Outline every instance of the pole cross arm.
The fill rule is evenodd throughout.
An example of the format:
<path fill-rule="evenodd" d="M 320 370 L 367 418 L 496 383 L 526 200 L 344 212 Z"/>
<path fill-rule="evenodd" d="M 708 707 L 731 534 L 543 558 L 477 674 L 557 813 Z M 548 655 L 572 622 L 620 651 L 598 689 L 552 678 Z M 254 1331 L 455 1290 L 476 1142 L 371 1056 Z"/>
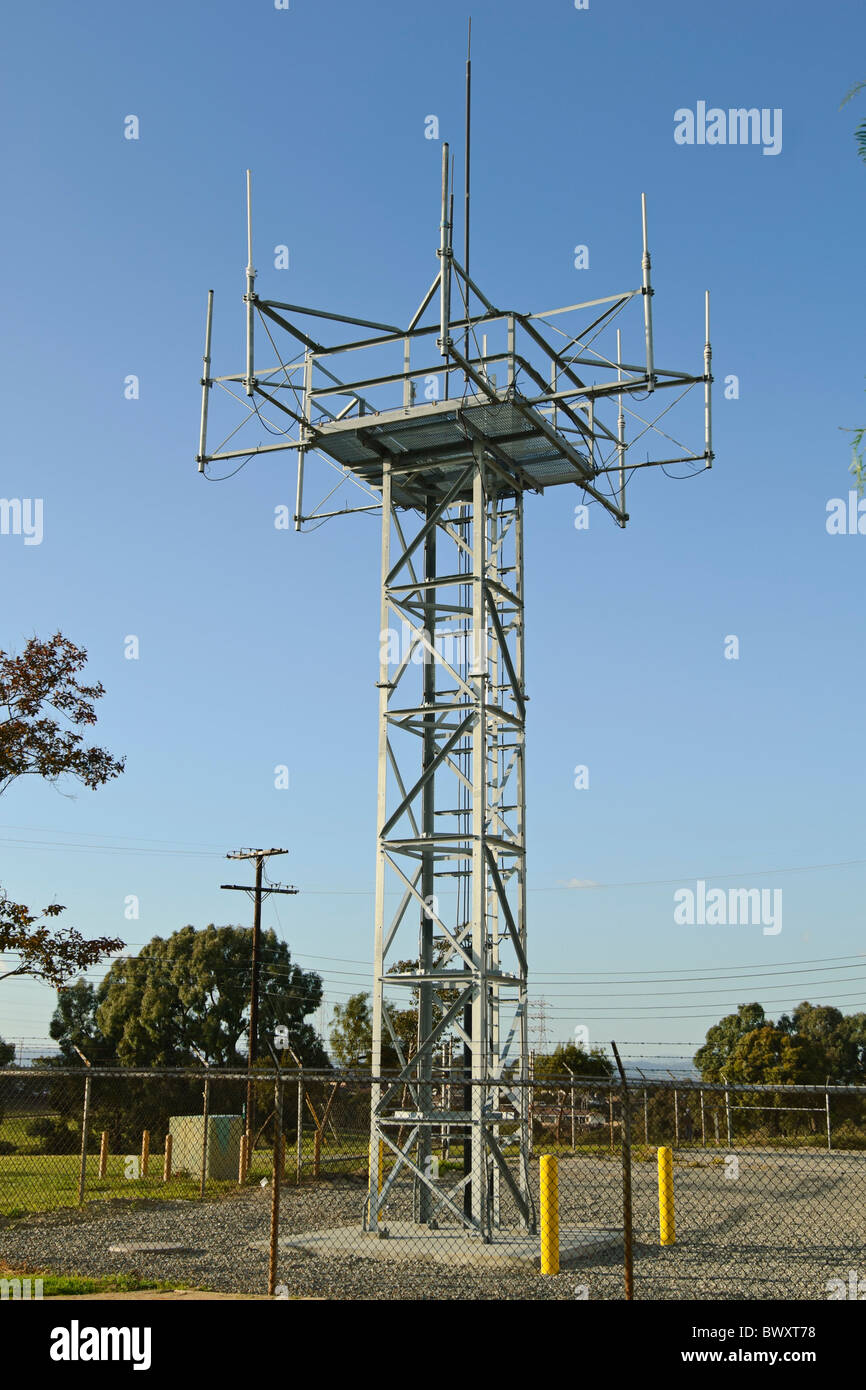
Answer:
<path fill-rule="evenodd" d="M 296 887 L 270 886 L 266 886 L 261 889 L 262 898 L 274 893 L 281 894 L 297 894 L 300 890 Z M 241 891 L 252 893 L 256 892 L 255 886 L 228 884 L 224 884 L 219 887 L 224 890 L 230 890 Z"/>

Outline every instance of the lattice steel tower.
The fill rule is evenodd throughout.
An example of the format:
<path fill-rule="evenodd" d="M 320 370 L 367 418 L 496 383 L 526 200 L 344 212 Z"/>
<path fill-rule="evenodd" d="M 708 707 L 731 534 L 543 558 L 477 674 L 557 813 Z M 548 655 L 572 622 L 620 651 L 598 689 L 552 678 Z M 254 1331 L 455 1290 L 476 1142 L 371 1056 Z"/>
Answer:
<path fill-rule="evenodd" d="M 443 146 L 438 272 L 410 322 L 404 328 L 259 297 L 255 290 L 249 193 L 245 371 L 210 376 L 213 294 L 209 293 L 198 467 L 284 449 L 298 452 L 295 528 L 358 510 L 381 512 L 379 732 L 370 1178 L 364 1225 L 377 1231 L 395 1184 L 413 1176 L 417 1222 L 461 1226 L 491 1240 L 502 1225 L 535 1230 L 535 1214 L 529 1179 L 527 967 L 523 495 L 569 484 L 624 526 L 626 475 L 649 465 L 711 466 L 709 308 L 702 374 L 663 370 L 654 361 L 651 281 L 644 200 L 642 276 L 636 289 L 535 315 L 496 308 L 468 273 L 468 169 L 466 243 L 462 265 L 454 253 L 450 155 Z M 690 452 L 657 424 L 637 413 L 628 398 L 678 399 L 696 384 L 703 384 L 704 451 Z M 250 412 L 235 430 L 261 421 L 282 436 L 270 443 L 206 451 L 208 406 L 214 386 L 224 390 Z M 305 513 L 305 467 L 315 455 L 337 470 L 337 481 L 368 493 L 362 506 L 324 510 L 334 490 Z M 642 362 L 623 362 L 615 319 L 635 301 L 642 305 Z M 636 460 L 626 437 L 626 415 L 638 423 L 637 439 L 653 433 L 666 441 L 667 458 Z M 463 1144 L 463 1174 L 440 1181 L 434 1150 L 445 1137 Z M 314 336 L 321 321 L 352 325 L 364 333 L 329 347 Z M 255 361 L 255 325 L 262 324 L 275 358 L 265 367 Z M 414 1038 L 401 1025 L 407 1005 L 415 1010 Z"/>

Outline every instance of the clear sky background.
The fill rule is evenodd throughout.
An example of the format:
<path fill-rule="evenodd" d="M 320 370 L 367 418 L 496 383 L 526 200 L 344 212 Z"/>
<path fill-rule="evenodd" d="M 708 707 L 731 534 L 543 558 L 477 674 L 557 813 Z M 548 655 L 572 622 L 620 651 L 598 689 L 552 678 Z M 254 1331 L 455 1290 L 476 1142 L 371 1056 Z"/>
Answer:
<path fill-rule="evenodd" d="M 473 273 L 494 300 L 533 311 L 634 287 L 640 282 L 639 193 L 649 195 L 658 363 L 701 371 L 704 288 L 713 291 L 716 467 L 685 483 L 647 469 L 632 485 L 625 532 L 594 508 L 588 532 L 573 528 L 574 493 L 562 488 L 527 503 L 528 859 L 532 996 L 544 998 L 551 1041 L 585 1024 L 592 1042 L 616 1038 L 631 1055 L 687 1055 L 721 1013 L 757 997 L 773 1016 L 803 999 L 866 1008 L 863 799 L 864 535 L 828 535 L 826 503 L 849 492 L 849 427 L 864 423 L 864 207 L 866 174 L 852 139 L 866 96 L 839 111 L 846 90 L 866 73 L 862 4 L 734 3 L 685 9 L 672 3 L 473 0 Z M 70 924 L 138 945 L 185 925 L 249 920 L 246 901 L 220 892 L 226 851 L 248 844 L 288 846 L 278 874 L 302 893 L 267 902 L 264 917 L 325 980 L 327 1007 L 371 983 L 378 632 L 378 523 L 361 515 L 301 536 L 273 527 L 274 506 L 294 503 L 294 456 L 255 461 L 218 487 L 196 474 L 205 293 L 215 289 L 214 372 L 238 370 L 243 354 L 244 169 L 253 168 L 260 294 L 405 323 L 436 271 L 440 142 L 425 139 L 425 116 L 438 115 L 441 135 L 461 149 L 467 4 L 293 0 L 285 12 L 268 0 L 71 6 L 51 0 L 4 16 L 2 276 L 4 282 L 2 496 L 44 499 L 43 543 L 0 535 L 0 646 L 10 651 L 59 629 L 89 652 L 88 675 L 106 684 L 95 739 L 128 760 L 124 776 L 98 792 L 20 781 L 0 801 L 0 880 L 17 901 L 66 903 Z M 676 926 L 672 894 L 702 876 L 711 886 L 783 889 L 783 928 Z M 697 105 L 782 109 L 783 147 L 676 145 L 673 112 Z M 0 1035 L 45 1040 L 55 996 L 35 983 L 0 985 Z M 273 246 L 290 246 L 290 269 L 273 270 Z M 573 788 L 576 763 L 590 767 L 589 790 Z M 574 245 L 589 246 L 590 268 L 574 269 Z M 275 764 L 289 766 L 289 790 L 274 789 Z M 140 377 L 140 399 L 123 398 L 128 374 Z M 726 635 L 739 636 L 739 660 L 724 659 Z M 127 115 L 139 116 L 140 139 L 123 138 Z M 128 894 L 141 901 L 138 921 L 123 918 Z M 739 399 L 723 398 L 727 375 L 739 377 Z M 139 660 L 123 656 L 129 634 L 139 637 Z"/>

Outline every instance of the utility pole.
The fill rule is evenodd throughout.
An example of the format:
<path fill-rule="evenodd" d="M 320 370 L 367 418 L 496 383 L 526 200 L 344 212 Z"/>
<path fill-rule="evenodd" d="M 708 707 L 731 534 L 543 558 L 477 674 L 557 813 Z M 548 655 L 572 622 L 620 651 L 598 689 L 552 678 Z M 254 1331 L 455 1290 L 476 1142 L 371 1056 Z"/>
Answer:
<path fill-rule="evenodd" d="M 263 870 L 265 861 L 271 856 L 289 853 L 286 849 L 272 848 L 267 850 L 250 848 L 228 853 L 226 858 L 236 860 L 255 860 L 255 886 L 224 884 L 219 886 L 224 890 L 247 892 L 253 899 L 254 909 L 252 948 L 252 978 L 251 983 L 246 1120 L 248 1162 L 252 1159 L 254 1107 L 253 1068 L 257 1055 L 259 977 L 260 967 L 260 948 L 261 910 L 262 900 L 271 894 L 296 894 L 299 889 L 290 886 L 263 884 Z"/>

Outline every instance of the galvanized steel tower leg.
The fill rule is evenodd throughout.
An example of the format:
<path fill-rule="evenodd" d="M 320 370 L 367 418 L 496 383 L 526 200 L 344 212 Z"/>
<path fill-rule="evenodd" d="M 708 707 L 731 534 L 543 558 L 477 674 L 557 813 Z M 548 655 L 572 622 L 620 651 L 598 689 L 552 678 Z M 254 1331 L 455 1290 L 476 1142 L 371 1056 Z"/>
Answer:
<path fill-rule="evenodd" d="M 411 1183 L 413 1218 L 423 1224 L 465 1226 L 488 1240 L 500 1224 L 535 1226 L 527 1173 L 526 1033 L 526 947 L 524 837 L 524 739 L 522 547 L 522 497 L 487 458 L 485 441 L 476 441 L 413 506 L 413 468 L 395 457 L 384 463 L 378 823 L 373 1022 L 373 1085 L 367 1226 L 376 1230 L 391 1196 Z M 463 1087 L 435 1085 L 434 1060 L 449 1032 L 470 1051 L 466 1096 L 458 1111 L 452 1108 Z M 467 1173 L 437 1179 L 431 1143 L 444 1122 L 467 1132 Z M 411 1044 L 396 1020 L 386 990 L 415 1002 L 417 1025 Z M 386 1044 L 398 1057 L 397 1073 L 381 1079 Z M 380 1140 L 387 1158 L 384 1182 L 379 1172 Z M 413 920 L 420 923 L 414 942 L 406 933 Z M 455 630 L 467 639 L 454 653 Z"/>

